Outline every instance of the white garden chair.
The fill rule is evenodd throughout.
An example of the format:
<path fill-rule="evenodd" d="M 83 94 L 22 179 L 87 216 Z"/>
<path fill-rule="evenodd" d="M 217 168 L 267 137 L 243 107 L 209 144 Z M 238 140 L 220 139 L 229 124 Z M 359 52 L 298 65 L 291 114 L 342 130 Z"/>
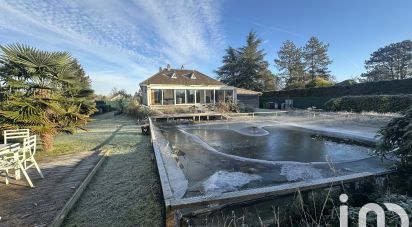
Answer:
<path fill-rule="evenodd" d="M 38 172 L 42 179 L 44 177 L 34 157 L 36 152 L 36 135 L 33 135 L 27 138 L 24 138 L 22 153 L 22 158 L 21 160 L 23 164 L 24 169 L 26 170 L 34 166 Z"/>
<path fill-rule="evenodd" d="M 15 130 L 4 130 L 3 134 L 4 138 L 4 143 L 7 144 L 11 141 L 9 140 L 22 140 L 25 138 L 29 137 L 30 135 L 29 129 L 17 129 Z"/>
<path fill-rule="evenodd" d="M 23 166 L 22 162 L 19 158 L 20 152 L 22 152 L 20 146 L 18 143 L 14 144 L 13 144 L 0 148 L 0 172 L 5 172 L 6 176 L 6 184 L 9 184 L 8 176 L 9 177 L 8 173 L 10 169 L 15 170 L 17 169 L 22 171 L 28 183 L 32 188 L 34 187 L 26 171 Z"/>
<path fill-rule="evenodd" d="M 20 145 L 23 145 L 23 142 L 24 138 L 28 138 L 30 136 L 30 132 L 29 129 L 12 129 L 10 130 L 4 130 L 3 133 L 4 140 L 4 144 L 15 143 L 20 143 Z M 16 180 L 20 180 L 20 171 L 17 169 L 15 173 Z"/>

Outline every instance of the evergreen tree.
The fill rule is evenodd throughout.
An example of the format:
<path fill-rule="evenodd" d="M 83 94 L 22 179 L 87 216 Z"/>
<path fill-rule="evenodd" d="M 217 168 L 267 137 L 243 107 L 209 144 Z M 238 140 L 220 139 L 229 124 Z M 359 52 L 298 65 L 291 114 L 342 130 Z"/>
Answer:
<path fill-rule="evenodd" d="M 277 67 L 281 72 L 281 74 L 285 82 L 285 88 L 299 88 L 304 87 L 305 81 L 307 80 L 305 74 L 304 70 L 305 66 L 302 61 L 303 55 L 301 49 L 295 46 L 294 42 L 287 40 L 282 46 L 278 52 L 278 58 L 274 60 Z"/>
<path fill-rule="evenodd" d="M 405 41 L 394 43 L 379 49 L 371 54 L 370 60 L 365 61 L 365 67 L 368 71 L 360 76 L 366 81 L 390 80 L 412 78 L 412 40 L 405 40 Z"/>
<path fill-rule="evenodd" d="M 375 153 L 384 158 L 394 155 L 400 159 L 398 165 L 405 170 L 411 171 L 412 169 L 412 117 L 412 107 L 407 110 L 403 112 L 401 116 L 393 118 L 386 126 L 381 128 L 378 133 L 380 139 Z"/>
<path fill-rule="evenodd" d="M 329 45 L 327 44 L 323 44 L 319 39 L 315 37 L 311 37 L 308 42 L 305 46 L 303 50 L 303 56 L 305 61 L 306 69 L 312 80 L 313 80 L 317 77 L 320 77 L 329 81 L 330 77 L 330 72 L 328 69 L 328 65 L 332 63 L 327 53 Z"/>
<path fill-rule="evenodd" d="M 239 55 L 239 73 L 238 77 L 239 79 L 236 83 L 237 87 L 258 91 L 263 91 L 262 76 L 268 69 L 269 63 L 264 59 L 265 55 L 266 55 L 262 49 L 258 49 L 262 41 L 257 36 L 255 31 L 250 31 L 246 39 L 246 45 L 238 49 Z"/>
<path fill-rule="evenodd" d="M 265 88 L 263 76 L 267 75 L 268 67 L 268 62 L 264 60 L 265 54 L 263 50 L 259 49 L 261 41 L 253 30 L 248 35 L 246 41 L 246 45 L 236 50 L 231 47 L 227 49 L 222 61 L 224 64 L 215 71 L 218 75 L 218 78 L 223 82 L 229 85 L 242 88 L 258 91 L 261 91 Z M 266 78 L 270 80 L 270 77 Z"/>
<path fill-rule="evenodd" d="M 265 70 L 261 75 L 261 79 L 263 87 L 262 86 L 262 91 L 274 91 L 278 89 L 278 77 L 273 74 L 270 70 Z"/>
<path fill-rule="evenodd" d="M 378 67 L 370 68 L 367 73 L 362 73 L 360 76 L 360 81 L 363 82 L 371 82 L 375 81 L 388 80 L 390 79 L 389 75 L 390 75 L 389 71 L 385 68 L 381 66 L 376 66 Z"/>
<path fill-rule="evenodd" d="M 225 50 L 226 54 L 223 56 L 222 61 L 223 65 L 214 72 L 218 75 L 218 79 L 224 83 L 229 85 L 236 86 L 238 77 L 239 69 L 239 63 L 238 61 L 239 59 L 237 50 L 230 46 Z"/>

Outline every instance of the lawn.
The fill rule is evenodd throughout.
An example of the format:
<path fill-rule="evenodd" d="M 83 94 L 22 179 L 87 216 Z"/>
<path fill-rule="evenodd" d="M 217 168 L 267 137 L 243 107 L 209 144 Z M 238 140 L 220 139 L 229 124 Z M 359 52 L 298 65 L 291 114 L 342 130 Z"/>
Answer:
<path fill-rule="evenodd" d="M 74 153 L 98 149 L 102 147 L 105 143 L 108 138 L 116 131 L 118 125 L 122 124 L 126 120 L 121 117 L 115 118 L 111 112 L 104 114 L 93 116 L 91 122 L 87 126 L 87 131 L 80 130 L 74 134 L 58 134 L 55 138 L 53 151 L 47 152 L 47 153 L 41 150 L 41 145 L 37 155 L 39 159 L 47 157 L 51 157 L 64 154 Z"/>
<path fill-rule="evenodd" d="M 150 143 L 150 137 L 142 135 L 139 128 L 132 119 L 122 116 L 113 116 L 113 114 L 106 114 L 98 117 L 89 125 L 90 131 L 73 135 L 61 135 L 57 137 L 56 148 L 58 153 L 76 152 L 78 150 L 88 150 L 98 147 L 111 153 L 100 168 L 75 206 L 71 211 L 65 221 L 64 226 L 164 226 L 164 214 L 159 181 L 155 164 L 151 159 L 152 149 Z"/>

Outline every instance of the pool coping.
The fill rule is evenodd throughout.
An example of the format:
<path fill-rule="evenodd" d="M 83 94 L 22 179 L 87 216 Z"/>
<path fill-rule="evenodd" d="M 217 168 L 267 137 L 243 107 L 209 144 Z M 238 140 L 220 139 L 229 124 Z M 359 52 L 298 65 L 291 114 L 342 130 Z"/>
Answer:
<path fill-rule="evenodd" d="M 376 177 L 386 175 L 394 172 L 389 170 L 374 173 L 368 172 L 357 173 L 348 175 L 305 181 L 290 183 L 274 186 L 270 186 L 224 193 L 212 195 L 205 195 L 179 199 L 172 199 L 170 205 L 175 209 L 187 208 L 201 206 L 214 205 L 218 205 L 251 201 L 267 197 L 280 196 L 294 193 L 298 191 L 303 191 L 329 187 L 358 181 L 370 177 Z"/>
<path fill-rule="evenodd" d="M 170 207 L 172 201 L 174 197 L 169 180 L 166 168 L 165 167 L 162 155 L 161 154 L 160 148 L 156 140 L 155 131 L 152 120 L 149 116 L 149 122 L 151 138 L 151 141 L 154 153 L 160 180 L 162 189 L 163 197 L 165 204 L 166 208 Z"/>

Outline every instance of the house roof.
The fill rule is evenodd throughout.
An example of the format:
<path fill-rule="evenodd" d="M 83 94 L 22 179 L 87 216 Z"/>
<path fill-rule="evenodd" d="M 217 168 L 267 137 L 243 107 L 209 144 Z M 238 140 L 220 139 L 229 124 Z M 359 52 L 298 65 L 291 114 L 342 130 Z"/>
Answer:
<path fill-rule="evenodd" d="M 163 69 L 144 81 L 139 84 L 142 85 L 159 84 L 176 85 L 227 85 L 223 83 L 195 70 L 175 69 Z"/>
<path fill-rule="evenodd" d="M 236 90 L 237 94 L 250 95 L 262 95 L 262 92 L 252 91 L 254 90 L 249 90 L 241 88 L 236 88 Z"/>

